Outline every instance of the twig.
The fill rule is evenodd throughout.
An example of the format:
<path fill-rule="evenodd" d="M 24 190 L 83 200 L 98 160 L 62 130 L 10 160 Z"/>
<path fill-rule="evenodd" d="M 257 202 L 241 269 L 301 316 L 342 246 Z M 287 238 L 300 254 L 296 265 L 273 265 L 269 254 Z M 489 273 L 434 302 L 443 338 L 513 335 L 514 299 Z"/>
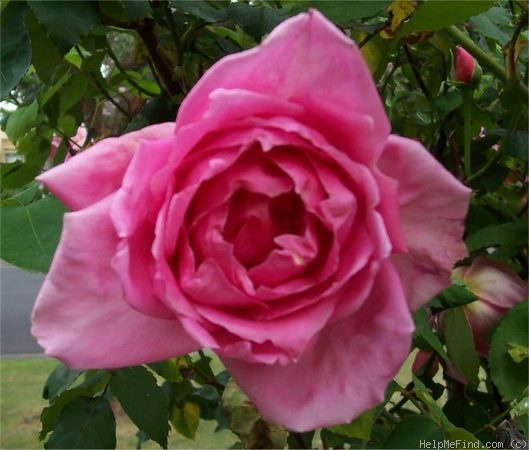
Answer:
<path fill-rule="evenodd" d="M 417 67 L 416 68 L 416 63 L 415 59 L 411 53 L 408 45 L 404 44 L 404 50 L 407 58 L 410 65 L 415 78 L 421 90 L 427 99 L 431 102 L 431 95 L 428 88 L 424 82 Z"/>

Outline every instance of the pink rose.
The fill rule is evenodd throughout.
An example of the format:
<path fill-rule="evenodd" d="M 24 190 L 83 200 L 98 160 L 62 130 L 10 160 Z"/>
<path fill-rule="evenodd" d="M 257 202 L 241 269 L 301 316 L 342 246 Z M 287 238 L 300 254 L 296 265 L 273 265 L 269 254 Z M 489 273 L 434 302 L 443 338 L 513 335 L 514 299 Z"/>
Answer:
<path fill-rule="evenodd" d="M 472 55 L 460 46 L 456 46 L 453 65 L 453 79 L 458 82 L 467 85 L 476 85 L 481 79 L 482 73 L 482 69 Z"/>
<path fill-rule="evenodd" d="M 470 267 L 460 267 L 454 270 L 453 278 L 464 283 L 467 289 L 477 296 L 478 300 L 464 306 L 464 311 L 471 328 L 476 348 L 481 355 L 488 355 L 488 336 L 495 326 L 510 309 L 528 297 L 527 284 L 511 270 L 507 266 L 484 257 L 478 257 Z"/>
<path fill-rule="evenodd" d="M 372 78 L 357 46 L 314 9 L 280 24 L 259 47 L 222 59 L 203 76 L 181 105 L 176 122 L 151 126 L 124 136 L 102 140 L 64 164 L 45 173 L 38 178 L 73 211 L 65 215 L 63 233 L 51 269 L 38 297 L 33 316 L 33 333 L 49 355 L 59 358 L 71 367 L 94 368 L 135 365 L 179 355 L 205 347 L 215 350 L 241 387 L 267 419 L 297 431 L 346 422 L 382 400 L 385 389 L 410 350 L 413 324 L 410 313 L 449 284 L 452 265 L 466 253 L 461 240 L 470 193 L 417 142 L 390 134 L 390 126 Z"/>

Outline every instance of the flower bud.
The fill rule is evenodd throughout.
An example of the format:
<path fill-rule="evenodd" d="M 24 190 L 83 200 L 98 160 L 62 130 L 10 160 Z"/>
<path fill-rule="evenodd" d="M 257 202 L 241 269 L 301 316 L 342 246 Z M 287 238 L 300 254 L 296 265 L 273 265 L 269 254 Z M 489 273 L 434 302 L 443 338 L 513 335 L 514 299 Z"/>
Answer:
<path fill-rule="evenodd" d="M 452 77 L 456 82 L 473 87 L 477 85 L 481 79 L 482 73 L 481 67 L 470 53 L 460 46 L 456 46 L 453 64 Z"/>
<path fill-rule="evenodd" d="M 452 279 L 463 283 L 467 289 L 477 296 L 477 300 L 463 307 L 466 316 L 472 331 L 477 351 L 484 356 L 488 353 L 488 335 L 506 312 L 527 297 L 527 285 L 516 274 L 503 264 L 496 262 L 484 257 L 478 257 L 470 267 L 459 267 L 452 272 Z"/>

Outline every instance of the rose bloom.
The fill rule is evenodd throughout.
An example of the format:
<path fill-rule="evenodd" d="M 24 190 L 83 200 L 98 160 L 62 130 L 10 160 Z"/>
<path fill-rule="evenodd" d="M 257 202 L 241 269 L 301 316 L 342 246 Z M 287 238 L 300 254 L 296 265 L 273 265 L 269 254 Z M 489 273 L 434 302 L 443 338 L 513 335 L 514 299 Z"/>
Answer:
<path fill-rule="evenodd" d="M 476 348 L 481 355 L 488 355 L 488 341 L 489 335 L 500 320 L 509 310 L 528 297 L 528 291 L 527 284 L 514 273 L 510 268 L 503 264 L 484 257 L 479 257 L 468 267 L 459 267 L 452 272 L 453 279 L 463 283 L 467 289 L 477 296 L 477 300 L 462 307 L 471 328 Z"/>
<path fill-rule="evenodd" d="M 357 46 L 314 9 L 280 24 L 259 47 L 222 59 L 205 74 L 182 103 L 175 123 L 158 124 L 115 138 L 105 139 L 38 178 L 73 212 L 65 214 L 61 240 L 34 309 L 32 332 L 48 354 L 75 368 L 112 368 L 140 364 L 184 354 L 204 347 L 213 349 L 266 419 L 297 431 L 346 422 L 383 400 L 385 388 L 409 353 L 413 326 L 410 309 L 417 308 L 449 284 L 452 265 L 466 253 L 461 239 L 470 191 L 449 174 L 418 142 L 390 134 L 390 125 L 368 69 Z"/>

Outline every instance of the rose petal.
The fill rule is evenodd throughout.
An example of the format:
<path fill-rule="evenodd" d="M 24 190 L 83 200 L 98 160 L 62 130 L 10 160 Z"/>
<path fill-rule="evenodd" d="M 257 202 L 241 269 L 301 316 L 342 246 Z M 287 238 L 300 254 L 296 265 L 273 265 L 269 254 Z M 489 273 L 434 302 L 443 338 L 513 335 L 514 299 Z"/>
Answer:
<path fill-rule="evenodd" d="M 146 363 L 188 353 L 201 347 L 183 331 L 178 321 L 153 318 L 135 311 L 123 300 L 120 284 L 110 265 L 118 239 L 108 215 L 112 197 L 109 197 L 81 211 L 65 214 L 63 234 L 49 273 L 38 296 L 32 319 L 32 332 L 48 356 L 59 358 L 70 367 L 84 369 L 121 367 Z"/>
<path fill-rule="evenodd" d="M 390 136 L 378 164 L 383 173 L 399 182 L 399 210 L 402 229 L 409 252 L 408 254 L 399 254 L 392 257 L 397 268 L 412 309 L 416 309 L 450 284 L 450 273 L 455 263 L 467 254 L 462 239 L 464 228 L 464 219 L 467 211 L 471 190 L 464 186 L 448 172 L 416 141 L 396 136 Z"/>
<path fill-rule="evenodd" d="M 528 297 L 528 288 L 527 284 L 506 266 L 484 257 L 478 257 L 472 264 L 464 274 L 464 281 L 468 289 L 475 294 L 481 299 L 486 301 L 492 305 L 506 310 L 510 309 Z"/>
<path fill-rule="evenodd" d="M 49 170 L 38 176 L 37 180 L 41 182 L 52 192 L 70 209 L 74 211 L 89 206 L 117 190 L 130 161 L 143 140 L 150 141 L 160 138 L 171 136 L 174 129 L 174 123 L 163 123 L 154 125 L 114 138 L 103 139 L 64 163 Z"/>
<path fill-rule="evenodd" d="M 333 129 L 329 136 L 348 136 L 358 141 L 357 133 L 351 133 L 354 124 L 342 119 L 355 115 L 368 117 L 374 130 L 369 132 L 374 143 L 361 151 L 357 148 L 352 150 L 365 159 L 374 157 L 389 133 L 390 126 L 369 70 L 357 46 L 317 11 L 311 10 L 287 21 L 275 28 L 259 47 L 250 50 L 225 57 L 211 68 L 194 87 L 183 102 L 178 114 L 176 128 L 180 129 L 205 117 L 212 93 L 218 89 L 242 89 L 275 96 L 303 106 L 314 121 L 326 120 Z M 332 86 L 332 89 L 314 89 L 315 86 Z M 273 61 L 273 70 L 262 69 Z M 344 137 L 340 142 L 348 142 Z"/>
<path fill-rule="evenodd" d="M 220 355 L 227 368 L 240 386 L 255 404 L 266 420 L 281 424 L 294 431 L 306 431 L 319 427 L 345 423 L 383 400 L 386 386 L 398 370 L 410 349 L 413 327 L 406 300 L 395 269 L 386 261 L 376 281 L 371 295 L 359 312 L 323 329 L 297 363 L 286 365 L 273 365 L 255 364 Z"/>

